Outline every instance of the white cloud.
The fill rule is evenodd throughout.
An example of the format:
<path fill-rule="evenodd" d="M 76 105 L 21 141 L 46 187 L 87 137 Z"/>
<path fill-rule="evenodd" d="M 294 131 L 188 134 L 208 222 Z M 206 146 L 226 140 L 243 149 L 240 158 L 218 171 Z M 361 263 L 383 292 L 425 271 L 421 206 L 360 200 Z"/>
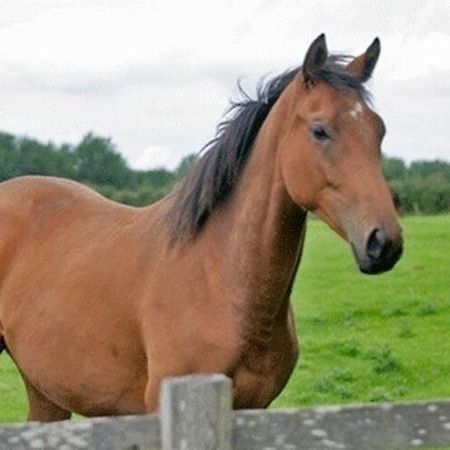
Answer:
<path fill-rule="evenodd" d="M 176 168 L 179 162 L 178 157 L 171 152 L 169 147 L 165 146 L 151 146 L 135 153 L 130 154 L 129 159 L 130 168 L 139 169 L 145 167 L 165 167 L 172 170 Z"/>
<path fill-rule="evenodd" d="M 411 0 L 407 2 L 344 0 L 283 0 L 275 2 L 264 0 L 169 1 L 117 0 L 17 0 L 0 5 L 0 128 L 47 139 L 76 141 L 89 130 L 111 136 L 133 166 L 143 168 L 167 164 L 171 167 L 184 155 L 198 150 L 213 135 L 215 127 L 233 92 L 235 80 L 243 75 L 245 87 L 254 85 L 259 77 L 268 73 L 277 73 L 300 63 L 309 42 L 324 30 L 331 50 L 361 53 L 377 34 L 382 40 L 382 55 L 372 83 L 375 101 L 386 120 L 389 132 L 385 147 L 387 153 L 400 155 L 408 159 L 422 157 L 448 157 L 450 111 L 444 106 L 450 95 L 450 25 L 450 4 L 436 0 Z"/>
<path fill-rule="evenodd" d="M 397 32 L 388 39 L 385 45 L 389 49 L 388 61 L 383 65 L 386 72 L 388 67 L 390 72 L 382 74 L 387 78 L 388 82 L 407 80 L 428 75 L 434 76 L 434 73 L 441 71 L 448 71 L 450 74 L 450 59 L 442 56 L 450 53 L 450 28 L 448 33 L 438 32 L 430 32 L 421 37 L 413 35 L 409 37 Z"/>

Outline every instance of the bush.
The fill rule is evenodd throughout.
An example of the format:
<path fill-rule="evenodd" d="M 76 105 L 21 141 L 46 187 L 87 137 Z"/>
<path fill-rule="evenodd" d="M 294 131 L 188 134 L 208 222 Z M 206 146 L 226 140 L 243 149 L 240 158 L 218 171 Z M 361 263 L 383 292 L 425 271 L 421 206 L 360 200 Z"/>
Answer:
<path fill-rule="evenodd" d="M 418 161 L 413 163 L 408 167 L 401 160 L 389 158 L 383 161 L 383 167 L 386 178 L 397 196 L 401 204 L 401 209 L 408 213 L 427 214 L 447 213 L 450 212 L 450 163 L 443 161 Z"/>

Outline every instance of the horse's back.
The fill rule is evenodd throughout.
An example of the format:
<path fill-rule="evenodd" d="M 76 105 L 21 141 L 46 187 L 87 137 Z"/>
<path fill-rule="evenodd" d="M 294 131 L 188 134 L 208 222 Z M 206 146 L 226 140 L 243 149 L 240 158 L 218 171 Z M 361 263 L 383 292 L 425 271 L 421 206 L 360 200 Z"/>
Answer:
<path fill-rule="evenodd" d="M 31 303 L 30 298 L 35 296 L 38 290 L 42 292 L 50 289 L 63 278 L 67 279 L 84 267 L 88 270 L 94 267 L 95 253 L 99 251 L 102 244 L 104 248 L 108 245 L 107 239 L 102 239 L 102 235 L 115 236 L 119 234 L 116 223 L 121 221 L 121 217 L 131 217 L 124 213 L 125 206 L 116 204 L 105 199 L 94 191 L 78 183 L 68 180 L 49 177 L 31 177 L 17 178 L 0 184 L 0 324 L 11 310 L 12 302 L 18 304 Z"/>
<path fill-rule="evenodd" d="M 56 274 L 66 267 L 73 268 L 77 264 L 98 269 L 100 262 L 104 261 L 107 265 L 111 265 L 112 258 L 128 259 L 128 264 L 133 265 L 133 260 L 142 254 L 142 241 L 152 225 L 159 236 L 164 226 L 164 206 L 155 208 L 155 214 L 151 211 L 123 205 L 109 200 L 82 184 L 61 178 L 28 176 L 14 179 L 0 184 L 0 299 L 5 287 L 3 281 L 4 277 L 13 275 L 12 266 L 28 266 L 38 273 L 41 268 Z M 156 252 L 158 242 L 151 249 Z M 30 273 L 29 281 L 33 278 Z"/>
<path fill-rule="evenodd" d="M 108 211 L 113 212 L 117 208 L 111 207 L 111 203 L 92 190 L 74 181 L 52 177 L 27 176 L 13 179 L 0 184 L 0 280 L 10 260 L 28 244 L 45 240 L 50 236 L 56 237 L 60 231 L 64 237 L 71 224 L 83 221 L 91 212 Z"/>
<path fill-rule="evenodd" d="M 53 177 L 27 176 L 17 178 L 0 183 L 0 225 L 13 220 L 15 221 L 16 226 L 31 219 L 38 219 L 44 212 L 49 219 L 49 211 L 57 214 L 61 207 L 68 206 L 72 206 L 87 200 L 99 203 L 102 197 L 94 191 L 74 181 Z"/>
<path fill-rule="evenodd" d="M 92 189 L 78 182 L 63 178 L 39 176 L 23 176 L 0 183 L 0 227 L 5 227 L 7 223 L 14 222 L 14 230 L 15 234 L 21 230 L 22 226 L 32 226 L 35 230 L 41 222 L 45 222 L 46 228 L 69 218 L 71 223 L 94 223 L 107 228 L 109 219 L 110 226 L 114 226 L 112 219 L 118 220 L 120 225 L 135 221 L 142 215 L 142 209 L 117 203 L 104 197 Z M 164 205 L 158 209 L 156 203 L 155 214 L 156 218 L 163 216 Z M 151 207 L 147 207 L 145 212 L 147 220 L 152 218 L 152 214 L 148 214 Z M 5 241 L 5 235 L 0 235 L 0 244 Z"/>
<path fill-rule="evenodd" d="M 93 190 L 83 184 L 67 179 L 54 177 L 38 176 L 23 176 L 0 183 L 0 210 L 5 216 L 0 216 L 0 220 L 11 214 L 24 216 L 35 208 L 35 213 L 38 209 L 42 210 L 44 207 L 55 210 L 57 206 L 71 203 L 73 204 L 87 202 L 94 203 L 97 207 L 103 203 L 106 205 L 115 203 L 109 201 Z"/>

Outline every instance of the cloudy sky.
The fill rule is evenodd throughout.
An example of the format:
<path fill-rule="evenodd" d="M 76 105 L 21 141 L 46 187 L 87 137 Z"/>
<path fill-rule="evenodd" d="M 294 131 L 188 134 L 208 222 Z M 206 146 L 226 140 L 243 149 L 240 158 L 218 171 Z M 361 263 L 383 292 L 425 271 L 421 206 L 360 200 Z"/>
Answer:
<path fill-rule="evenodd" d="M 57 142 L 77 142 L 88 131 L 111 137 L 132 167 L 145 169 L 158 166 L 175 167 L 184 155 L 195 152 L 213 136 L 216 124 L 236 90 L 235 84 L 238 77 L 250 92 L 261 75 L 275 74 L 302 62 L 307 47 L 318 34 L 326 32 L 329 50 L 357 54 L 362 52 L 377 35 L 381 39 L 382 54 L 371 84 L 376 108 L 384 118 L 388 128 L 383 152 L 409 160 L 440 158 L 450 160 L 450 0 L 147 0 L 13 0 L 0 2 L 0 130 Z"/>

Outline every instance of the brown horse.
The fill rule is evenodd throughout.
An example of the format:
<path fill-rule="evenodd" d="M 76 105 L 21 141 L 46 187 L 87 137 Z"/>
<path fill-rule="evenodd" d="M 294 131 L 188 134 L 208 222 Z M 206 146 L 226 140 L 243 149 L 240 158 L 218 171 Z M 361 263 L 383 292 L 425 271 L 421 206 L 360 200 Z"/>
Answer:
<path fill-rule="evenodd" d="M 58 178 L 26 177 L 4 182 L 0 187 L 0 347 L 7 348 L 24 378 L 30 405 L 29 419 L 47 421 L 69 418 L 73 411 L 89 416 L 153 412 L 158 406 L 159 383 L 163 377 L 191 373 L 224 373 L 232 378 L 235 408 L 266 407 L 283 389 L 296 363 L 298 347 L 289 297 L 303 247 L 307 211 L 312 211 L 351 244 L 359 268 L 366 273 L 377 273 L 391 269 L 401 255 L 402 238 L 390 192 L 380 169 L 380 144 L 385 130 L 382 120 L 370 107 L 364 82 L 370 78 L 381 49 L 377 38 L 361 57 L 329 56 L 323 34 L 311 44 L 302 67 L 290 71 L 261 86 L 255 101 L 247 97 L 232 107 L 234 114 L 220 125 L 215 139 L 207 145 L 199 163 L 171 196 L 145 208 L 131 208 L 110 201 L 78 183 Z"/>

